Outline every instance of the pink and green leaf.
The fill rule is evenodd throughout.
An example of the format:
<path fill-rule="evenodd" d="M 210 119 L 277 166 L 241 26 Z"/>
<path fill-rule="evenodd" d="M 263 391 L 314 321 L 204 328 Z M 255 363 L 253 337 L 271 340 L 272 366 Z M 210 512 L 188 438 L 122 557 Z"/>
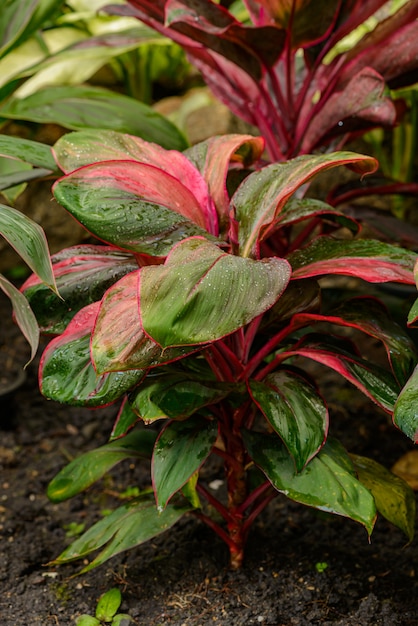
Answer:
<path fill-rule="evenodd" d="M 91 354 L 95 369 L 100 374 L 125 371 L 136 369 L 146 369 L 179 359 L 189 354 L 192 350 L 185 348 L 171 348 L 163 351 L 160 346 L 145 334 L 142 326 L 138 308 L 138 272 L 134 272 L 127 275 L 118 281 L 105 293 L 100 305 L 94 327 L 91 340 Z"/>
<path fill-rule="evenodd" d="M 205 461 L 210 453 L 218 435 L 218 426 L 216 420 L 209 420 L 197 415 L 179 423 L 175 421 L 167 424 L 160 434 L 156 442 L 152 459 L 152 479 L 156 500 L 160 511 L 164 509 L 172 496 L 180 490 Z"/>
<path fill-rule="evenodd" d="M 54 186 L 54 193 L 58 201 L 90 232 L 103 241 L 124 250 L 154 256 L 166 256 L 174 244 L 189 236 L 200 235 L 212 238 L 207 232 L 207 214 L 191 191 L 178 180 L 158 167 L 133 161 L 108 161 L 81 168 L 61 179 Z"/>
<path fill-rule="evenodd" d="M 250 456 L 277 490 L 293 500 L 324 511 L 350 518 L 364 525 L 370 535 L 373 529 L 376 517 L 376 510 L 374 499 L 369 490 L 357 480 L 352 462 L 341 444 L 329 438 L 322 449 L 301 472 L 297 472 L 292 458 L 278 437 L 250 431 L 245 431 L 244 438 Z"/>
<path fill-rule="evenodd" d="M 139 137 L 110 131 L 85 131 L 64 135 L 54 146 L 54 154 L 59 165 L 67 174 L 79 168 L 99 162 L 120 160 L 125 161 L 131 160 L 155 167 L 163 172 L 172 176 L 193 195 L 200 207 L 194 216 L 195 207 L 187 214 L 187 207 L 182 208 L 179 212 L 202 225 L 211 233 L 217 233 L 217 219 L 213 201 L 204 178 L 186 156 L 176 150 L 167 150 L 156 144 L 145 141 Z M 133 178 L 141 174 L 132 171 Z M 204 146 L 206 141 L 196 147 Z"/>
<path fill-rule="evenodd" d="M 213 137 L 190 148 L 184 153 L 200 172 L 206 183 L 217 210 L 220 223 L 224 231 L 229 227 L 229 197 L 226 185 L 227 176 L 230 164 L 240 164 L 245 167 L 250 166 L 260 158 L 264 149 L 264 140 L 260 137 L 253 137 L 249 135 L 225 135 Z"/>
<path fill-rule="evenodd" d="M 285 260 L 277 258 L 254 261 L 225 253 L 213 244 L 202 238 L 195 237 L 184 241 L 173 248 L 164 265 L 150 266 L 141 269 L 139 284 L 139 302 L 141 320 L 145 333 L 163 348 L 202 344 L 215 341 L 246 325 L 253 319 L 273 306 L 284 290 L 290 278 L 290 268 Z"/>
<path fill-rule="evenodd" d="M 39 324 L 43 332 L 58 334 L 63 332 L 70 321 L 81 308 L 101 299 L 105 291 L 114 281 L 138 267 L 135 259 L 132 255 L 108 246 L 88 245 L 80 245 L 67 248 L 51 257 L 55 279 L 61 298 L 52 292 L 40 281 L 36 275 L 31 276 L 22 286 L 21 290 L 27 298 L 35 313 Z"/>
<path fill-rule="evenodd" d="M 395 376 L 401 386 L 405 384 L 411 373 L 417 361 L 417 350 L 414 343 L 408 335 L 397 323 L 392 320 L 384 306 L 376 298 L 360 297 L 348 301 L 326 314 L 310 313 L 301 313 L 294 316 L 292 323 L 297 329 L 301 325 L 308 325 L 318 322 L 325 322 L 355 328 L 382 342 L 385 348 Z"/>
<path fill-rule="evenodd" d="M 292 267 L 292 279 L 304 278 L 329 274 L 352 276 L 374 283 L 395 281 L 410 284 L 414 284 L 413 269 L 417 256 L 414 252 L 389 244 L 375 240 L 342 240 L 323 236 L 317 238 L 304 248 L 296 251 L 288 256 L 288 260 Z"/>
<path fill-rule="evenodd" d="M 289 198 L 303 185 L 319 173 L 341 165 L 347 165 L 359 173 L 364 174 L 375 171 L 377 164 L 374 158 L 347 152 L 337 152 L 332 154 L 310 156 L 304 155 L 283 163 L 275 163 L 249 175 L 240 186 L 233 197 L 231 203 L 235 212 L 235 216 L 239 223 L 239 232 L 240 254 L 245 257 L 257 255 L 258 246 L 262 240 L 267 238 L 276 227 L 280 214 Z"/>
<path fill-rule="evenodd" d="M 326 438 L 328 427 L 328 411 L 326 406 L 315 388 L 306 380 L 297 375 L 283 369 L 269 375 L 261 382 L 254 380 L 249 380 L 249 386 L 252 398 L 266 418 L 271 426 L 281 438 L 295 462 L 296 469 L 299 473 L 320 450 Z"/>
<path fill-rule="evenodd" d="M 113 403 L 139 381 L 144 374 L 142 370 L 123 372 L 116 372 L 102 375 L 96 374 L 90 355 L 90 337 L 98 311 L 99 303 L 94 303 L 78 312 L 62 334 L 54 339 L 49 343 L 42 356 L 40 366 L 40 384 L 41 392 L 47 397 L 63 403 L 86 406 L 101 406 Z"/>
<path fill-rule="evenodd" d="M 306 336 L 297 346 L 283 354 L 284 358 L 297 355 L 311 359 L 334 370 L 355 386 L 384 410 L 390 413 L 393 411 L 400 389 L 392 375 L 387 371 L 368 361 L 346 351 L 340 347 L 320 338 Z"/>

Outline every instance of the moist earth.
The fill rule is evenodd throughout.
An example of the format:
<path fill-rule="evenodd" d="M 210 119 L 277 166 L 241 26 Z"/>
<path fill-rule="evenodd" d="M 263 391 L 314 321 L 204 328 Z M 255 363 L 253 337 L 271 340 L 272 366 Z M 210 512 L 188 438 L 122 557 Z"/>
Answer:
<path fill-rule="evenodd" d="M 58 567 L 49 564 L 71 541 L 70 534 L 82 524 L 87 528 L 107 509 L 114 507 L 127 487 L 149 487 L 149 469 L 147 464 L 122 463 L 86 493 L 62 504 L 51 504 L 45 495 L 48 483 L 58 471 L 76 455 L 107 442 L 116 409 L 90 410 L 63 406 L 41 397 L 37 384 L 37 361 L 27 367 L 25 383 L 9 398 L 0 400 L 0 624 L 6 626 L 73 626 L 79 614 L 93 614 L 100 595 L 112 587 L 119 587 L 124 599 L 120 610 L 130 615 L 141 626 L 223 625 L 305 626 L 318 624 L 330 626 L 418 625 L 418 539 L 408 545 L 403 533 L 380 517 L 370 542 L 364 529 L 350 520 L 321 513 L 293 502 L 280 495 L 258 519 L 250 535 L 244 567 L 238 572 L 229 571 L 226 546 L 208 528 L 192 517 L 185 517 L 168 532 L 129 552 L 120 554 L 86 575 L 77 576 L 82 562 Z M 339 437 L 351 452 L 369 456 L 389 467 L 413 446 L 381 411 L 337 377 L 323 370 L 322 386 L 331 408 L 331 433 Z M 1 326 L 1 371 L 10 362 L 24 364 L 30 351 L 12 323 L 8 301 L 3 296 L 0 300 Z M 211 480 L 218 476 L 214 467 Z"/>

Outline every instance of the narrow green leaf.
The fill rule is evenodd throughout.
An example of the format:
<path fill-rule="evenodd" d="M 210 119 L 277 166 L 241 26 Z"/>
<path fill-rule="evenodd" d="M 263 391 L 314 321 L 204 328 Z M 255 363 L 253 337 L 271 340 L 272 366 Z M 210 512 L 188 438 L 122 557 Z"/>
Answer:
<path fill-rule="evenodd" d="M 103 594 L 99 599 L 97 605 L 95 614 L 96 618 L 102 621 L 106 622 L 110 622 L 117 612 L 121 604 L 122 600 L 122 596 L 120 590 L 117 588 L 112 588 Z"/>
<path fill-rule="evenodd" d="M 101 478 L 117 464 L 121 461 L 133 457 L 138 458 L 147 457 L 151 458 L 152 450 L 157 434 L 148 430 L 136 430 L 122 438 L 95 449 L 87 452 L 76 458 L 60 471 L 48 485 L 47 494 L 49 499 L 54 502 L 60 502 L 66 500 L 83 491 Z"/>
<path fill-rule="evenodd" d="M 46 238 L 43 229 L 31 219 L 17 210 L 0 203 L 0 233 L 16 251 L 38 277 L 57 293 L 57 290 L 54 277 Z"/>
<path fill-rule="evenodd" d="M 40 337 L 39 327 L 36 318 L 25 297 L 13 284 L 0 274 L 0 289 L 10 298 L 17 323 L 20 329 L 30 345 L 31 351 L 30 361 L 32 361 L 36 353 L 39 343 L 39 335 Z"/>
<path fill-rule="evenodd" d="M 51 171 L 55 171 L 57 166 L 53 157 L 52 150 L 50 146 L 40 142 L 7 135 L 0 134 L 0 155 L 19 160 L 37 167 Z"/>
<path fill-rule="evenodd" d="M 403 531 L 411 542 L 414 534 L 416 506 L 414 493 L 411 487 L 401 478 L 395 475 L 380 464 L 373 460 L 368 458 L 356 455 L 350 455 L 359 479 L 369 490 L 372 494 L 374 498 L 378 512 L 388 520 Z"/>
<path fill-rule="evenodd" d="M 251 380 L 249 384 L 252 397 L 271 425 L 281 438 L 294 459 L 297 471 L 302 471 L 305 466 L 318 452 L 325 441 L 328 427 L 328 411 L 326 406 L 316 390 L 307 380 L 289 371 L 281 370 L 270 375 L 261 382 Z"/>
<path fill-rule="evenodd" d="M 123 505 L 95 524 L 91 528 L 68 547 L 52 564 L 59 564 L 83 558 L 92 552 L 106 546 L 91 563 L 82 569 L 82 574 L 100 565 L 110 558 L 124 551 L 137 546 L 169 529 L 186 513 L 191 510 L 190 505 L 169 504 L 160 514 L 157 509 L 154 499 L 138 498 Z"/>
<path fill-rule="evenodd" d="M 372 531 L 376 517 L 376 507 L 371 493 L 357 480 L 351 460 L 341 444 L 335 440 L 328 439 L 321 451 L 312 459 L 302 472 L 296 473 L 293 461 L 285 447 L 277 436 L 272 436 L 254 432 L 246 431 L 243 436 L 250 455 L 255 462 L 265 474 L 275 488 L 291 499 L 318 509 L 350 518 L 364 525 L 370 535 Z"/>
<path fill-rule="evenodd" d="M 200 344 L 215 341 L 237 330 L 268 309 L 277 301 L 289 281 L 290 269 L 286 261 L 278 258 L 256 261 L 224 253 L 215 245 L 202 238 L 195 237 L 186 240 L 175 246 L 164 265 L 148 266 L 141 269 L 139 287 L 140 311 L 144 331 L 162 347 Z"/>
<path fill-rule="evenodd" d="M 394 407 L 393 420 L 395 425 L 411 439 L 418 444 L 418 365 L 412 375 L 401 391 Z"/>
<path fill-rule="evenodd" d="M 185 484 L 202 465 L 210 453 L 218 435 L 218 426 L 216 421 L 211 421 L 199 416 L 194 416 L 183 422 L 171 422 L 163 430 L 157 440 L 154 450 L 152 461 L 152 476 L 155 495 L 159 510 L 163 510 L 172 496 L 185 485 Z"/>
<path fill-rule="evenodd" d="M 179 130 L 169 121 L 150 107 L 132 98 L 99 87 L 71 85 L 62 87 L 48 87 L 40 90 L 25 98 L 19 99 L 13 97 L 0 106 L 0 116 L 9 119 L 16 119 L 42 123 L 55 123 L 72 130 L 95 129 L 107 129 L 139 136 L 148 141 L 154 142 L 168 149 L 182 150 L 187 148 L 187 142 Z"/>

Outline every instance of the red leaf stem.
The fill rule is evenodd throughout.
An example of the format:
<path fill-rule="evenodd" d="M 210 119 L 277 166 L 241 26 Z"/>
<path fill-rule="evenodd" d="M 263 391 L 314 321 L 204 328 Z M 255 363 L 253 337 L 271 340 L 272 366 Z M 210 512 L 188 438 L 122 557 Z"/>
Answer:
<path fill-rule="evenodd" d="M 235 522 L 235 518 L 231 515 L 227 508 L 220 502 L 204 487 L 199 483 L 196 485 L 196 489 L 200 495 L 202 495 L 216 510 L 223 518 L 226 522 L 230 524 Z"/>

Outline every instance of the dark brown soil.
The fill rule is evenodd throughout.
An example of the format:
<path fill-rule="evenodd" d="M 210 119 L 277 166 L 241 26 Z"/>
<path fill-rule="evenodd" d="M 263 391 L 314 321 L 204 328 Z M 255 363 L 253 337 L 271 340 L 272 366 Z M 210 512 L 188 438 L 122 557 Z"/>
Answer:
<path fill-rule="evenodd" d="M 94 411 L 65 407 L 42 399 L 37 388 L 36 365 L 30 365 L 26 381 L 10 402 L 1 402 L 0 463 L 2 467 L 0 485 L 0 624 L 7 626 L 70 626 L 82 612 L 93 614 L 99 596 L 113 586 L 119 586 L 123 595 L 122 611 L 130 614 L 140 626 L 172 625 L 176 626 L 223 625 L 305 626 L 318 624 L 330 626 L 418 625 L 418 540 L 406 547 L 402 532 L 379 518 L 370 545 L 363 529 L 351 521 L 318 513 L 279 496 L 258 520 L 250 537 L 244 569 L 238 572 L 227 571 L 227 549 L 212 532 L 192 517 L 183 519 L 171 530 L 154 541 L 115 558 L 85 576 L 71 578 L 80 568 L 80 564 L 57 568 L 46 565 L 72 540 L 68 536 L 68 524 L 89 524 L 100 516 L 100 511 L 115 504 L 114 493 L 138 484 L 143 488 L 148 482 L 147 467 L 121 464 L 107 478 L 85 495 L 59 505 L 49 503 L 45 495 L 47 483 L 73 456 L 106 442 L 114 415 L 114 409 Z M 388 466 L 414 446 L 390 424 L 387 417 L 349 388 L 324 374 L 324 386 L 332 406 L 332 432 L 340 437 L 351 451 L 370 456 Z M 10 328 L 10 311 L 4 298 L 0 298 L 2 344 L 17 346 L 22 363 L 27 359 L 28 352 L 16 329 Z"/>

